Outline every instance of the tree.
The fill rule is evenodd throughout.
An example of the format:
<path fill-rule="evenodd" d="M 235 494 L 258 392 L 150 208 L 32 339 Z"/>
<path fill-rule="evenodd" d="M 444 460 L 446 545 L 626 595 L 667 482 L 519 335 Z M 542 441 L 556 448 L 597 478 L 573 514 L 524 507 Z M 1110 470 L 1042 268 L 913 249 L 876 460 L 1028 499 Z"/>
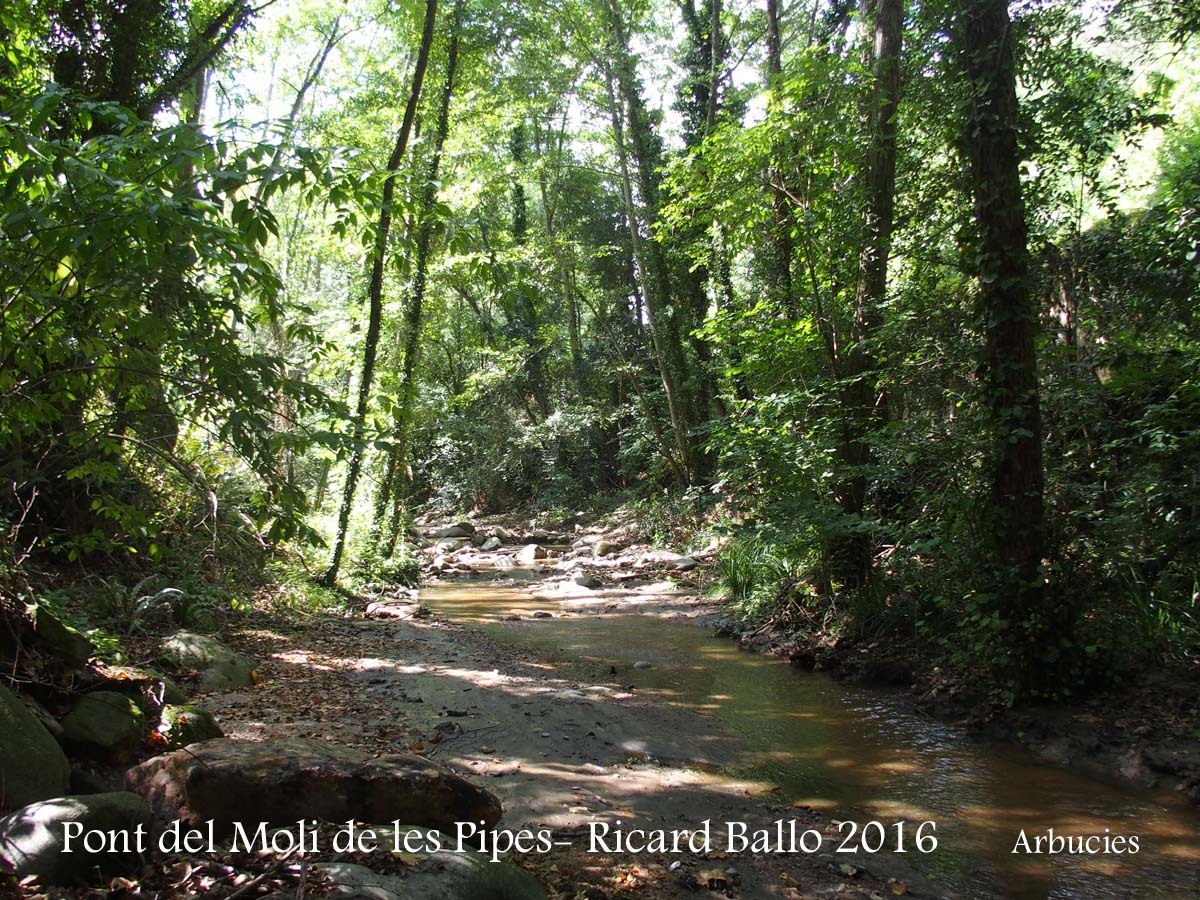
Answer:
<path fill-rule="evenodd" d="M 979 302 L 984 331 L 983 385 L 990 415 L 992 451 L 990 501 L 985 509 L 992 557 L 996 608 L 1012 630 L 1013 649 L 1021 657 L 1039 659 L 1047 636 L 1071 623 L 1048 615 L 1042 560 L 1046 553 L 1044 523 L 1044 478 L 1036 341 L 1039 314 L 1033 300 L 1016 128 L 1019 114 L 1014 70 L 1012 29 L 1006 0 L 965 0 L 960 7 L 960 53 L 968 85 L 967 145 L 979 247 Z M 1038 675 L 1017 661 L 1013 676 L 1027 684 Z M 1053 634 L 1057 643 L 1070 637 L 1060 630 Z"/>
<path fill-rule="evenodd" d="M 886 419 L 886 405 L 878 387 L 874 346 L 887 290 L 887 270 L 893 228 L 896 169 L 896 118 L 900 96 L 900 73 L 903 14 L 903 0 L 876 0 L 874 7 L 873 85 L 869 103 L 870 141 L 865 164 L 866 189 L 863 240 L 851 319 L 850 340 L 842 376 L 847 380 L 842 392 L 844 423 L 840 452 L 845 476 L 837 495 L 848 522 L 849 533 L 839 539 L 833 553 L 837 580 L 851 588 L 862 587 L 869 579 L 873 558 L 873 538 L 866 522 L 867 468 L 872 461 L 871 442 L 876 425 Z"/>
<path fill-rule="evenodd" d="M 383 285 L 389 238 L 394 212 L 395 190 L 415 118 L 433 39 L 437 13 L 437 0 L 427 0 L 422 31 L 410 89 L 401 125 L 387 164 L 381 194 L 379 215 L 371 254 L 367 290 L 369 320 L 363 348 L 363 359 L 352 428 L 352 448 L 338 518 L 333 550 L 327 567 L 319 580 L 330 587 L 335 583 L 345 547 L 355 494 L 363 460 L 367 413 L 372 391 L 383 313 Z"/>

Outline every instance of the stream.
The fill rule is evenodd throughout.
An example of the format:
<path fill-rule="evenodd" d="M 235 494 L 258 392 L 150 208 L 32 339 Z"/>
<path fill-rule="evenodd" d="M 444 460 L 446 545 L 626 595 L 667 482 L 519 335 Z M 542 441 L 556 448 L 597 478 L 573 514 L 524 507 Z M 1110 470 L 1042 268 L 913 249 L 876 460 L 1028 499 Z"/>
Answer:
<path fill-rule="evenodd" d="M 456 581 L 435 583 L 421 590 L 422 601 L 449 618 L 481 627 L 496 640 L 529 648 L 549 661 L 581 660 L 617 667 L 623 684 L 634 685 L 637 693 L 715 716 L 750 749 L 754 764 L 729 776 L 766 782 L 777 787 L 773 801 L 811 807 L 834 820 L 935 822 L 939 849 L 925 856 L 910 851 L 907 861 L 933 882 L 972 898 L 1167 898 L 1200 896 L 1200 816 L 1172 793 L 1137 790 L 1109 784 L 1040 761 L 1022 748 L 979 738 L 962 728 L 911 712 L 899 696 L 837 682 L 826 676 L 801 672 L 782 661 L 750 653 L 692 623 L 642 614 L 578 611 L 533 620 L 531 614 L 554 604 L 530 598 L 519 585 Z M 1052 829 L 1061 835 L 1138 836 L 1139 853 L 1120 855 L 1033 855 L 1012 853 L 1022 828 L 1031 839 Z"/>

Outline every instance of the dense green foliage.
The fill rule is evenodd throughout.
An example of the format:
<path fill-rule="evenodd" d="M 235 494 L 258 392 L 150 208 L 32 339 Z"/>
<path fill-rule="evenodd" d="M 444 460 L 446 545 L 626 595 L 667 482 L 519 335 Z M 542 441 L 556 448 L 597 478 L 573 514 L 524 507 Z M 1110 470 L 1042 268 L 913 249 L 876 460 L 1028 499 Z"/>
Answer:
<path fill-rule="evenodd" d="M 0 17 L 0 484 L 6 567 L 53 555 L 78 561 L 190 558 L 200 523 L 213 547 L 290 546 L 318 570 L 367 578 L 412 579 L 402 529 L 421 503 L 448 513 L 587 508 L 601 495 L 675 499 L 733 535 L 716 564 L 728 594 L 749 613 L 819 626 L 831 635 L 898 635 L 981 674 L 999 698 L 1064 692 L 1119 672 L 1122 663 L 1200 654 L 1200 349 L 1195 312 L 1200 276 L 1200 129 L 1193 15 L 1171 3 L 1117 9 L 1109 18 L 1069 0 L 1020 5 L 997 43 L 984 26 L 1009 12 L 992 1 L 864 7 L 810 0 L 783 8 L 705 0 L 572 0 L 535 9 L 508 2 L 295 4 L 177 3 L 36 3 Z M 989 175 L 1008 167 L 1014 192 Z M 977 71 L 994 49 L 997 75 Z"/>

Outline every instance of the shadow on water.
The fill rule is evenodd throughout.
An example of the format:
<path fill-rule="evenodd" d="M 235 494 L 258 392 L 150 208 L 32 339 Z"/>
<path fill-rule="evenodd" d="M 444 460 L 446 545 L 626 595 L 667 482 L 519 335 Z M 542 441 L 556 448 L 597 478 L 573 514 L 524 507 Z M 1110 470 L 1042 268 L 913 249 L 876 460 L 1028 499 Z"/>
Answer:
<path fill-rule="evenodd" d="M 1042 763 L 1020 748 L 979 739 L 964 729 L 915 714 L 888 693 L 841 684 L 825 676 L 800 672 L 782 662 L 738 650 L 732 642 L 713 637 L 692 624 L 643 615 L 587 614 L 508 622 L 500 618 L 546 608 L 546 602 L 530 599 L 516 585 L 438 584 L 421 591 L 424 602 L 458 621 L 477 623 L 498 639 L 532 648 L 548 659 L 581 659 L 615 667 L 623 683 L 635 685 L 640 695 L 715 715 L 744 740 L 757 760 L 750 769 L 733 774 L 773 783 L 780 801 L 815 808 L 836 820 L 937 822 L 938 851 L 925 856 L 909 851 L 909 861 L 931 879 L 973 897 L 1040 898 L 1200 897 L 1200 817 L 1173 795 L 1125 789 Z M 1012 853 L 1023 829 L 1031 841 L 1052 829 L 1058 835 L 1138 836 L 1137 854 L 1061 855 Z"/>

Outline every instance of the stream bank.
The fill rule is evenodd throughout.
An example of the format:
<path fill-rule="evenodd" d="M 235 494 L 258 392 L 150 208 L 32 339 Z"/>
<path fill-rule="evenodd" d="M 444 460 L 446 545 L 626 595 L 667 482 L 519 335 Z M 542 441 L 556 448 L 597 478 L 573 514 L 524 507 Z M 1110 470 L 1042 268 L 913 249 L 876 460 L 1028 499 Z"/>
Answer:
<path fill-rule="evenodd" d="M 628 524 L 605 527 L 582 515 L 550 527 L 518 527 L 509 519 L 481 520 L 477 538 L 470 523 L 427 527 L 420 541 L 426 575 L 457 577 L 494 565 L 494 558 L 482 547 L 494 533 L 523 549 L 525 566 L 537 564 L 544 570 L 542 590 L 589 595 L 588 580 L 614 574 L 608 585 L 660 586 L 689 599 L 687 616 L 749 651 L 783 659 L 805 672 L 824 672 L 841 681 L 902 692 L 915 709 L 943 721 L 965 726 L 985 738 L 1013 742 L 1053 765 L 1075 769 L 1097 779 L 1150 791 L 1173 791 L 1196 807 L 1200 802 L 1200 660 L 1159 670 L 1138 669 L 1114 674 L 1113 683 L 1066 704 L 1025 704 L 1014 709 L 994 702 L 959 672 L 936 666 L 931 649 L 897 637 L 862 641 L 830 637 L 816 622 L 779 617 L 744 622 L 706 598 L 715 580 L 712 569 L 719 542 L 689 554 L 652 547 Z M 526 545 L 555 547 L 536 559 Z"/>
<path fill-rule="evenodd" d="M 483 551 L 488 535 L 451 538 L 427 535 L 427 570 L 442 580 L 421 593 L 434 609 L 485 626 L 491 634 L 554 654 L 583 657 L 620 668 L 622 659 L 641 686 L 673 699 L 692 689 L 692 706 L 706 709 L 755 739 L 758 732 L 778 732 L 773 754 L 805 744 L 807 733 L 756 721 L 722 696 L 714 701 L 712 685 L 695 683 L 681 651 L 666 667 L 658 663 L 635 621 L 651 615 L 661 621 L 650 629 L 660 642 L 686 647 L 709 668 L 723 669 L 736 686 L 732 668 L 745 667 L 760 684 L 742 685 L 743 692 L 777 691 L 779 704 L 794 703 L 800 708 L 790 714 L 759 704 L 754 714 L 769 717 L 804 716 L 840 731 L 863 725 L 827 708 L 819 713 L 804 710 L 805 703 L 849 704 L 866 723 L 863 743 L 843 747 L 841 764 L 876 791 L 878 779 L 870 766 L 908 780 L 929 775 L 920 757 L 930 752 L 942 754 L 947 778 L 977 781 L 966 793 L 950 791 L 950 810 L 967 801 L 977 819 L 990 817 L 1035 828 L 1039 822 L 1094 826 L 1098 833 L 1141 826 L 1173 864 L 1156 877 L 1153 864 L 1138 896 L 1154 896 L 1191 895 L 1197 887 L 1196 819 L 1176 793 L 1154 784 L 1125 789 L 1110 775 L 1097 782 L 1058 768 L 1066 759 L 1045 750 L 1032 757 L 1017 749 L 989 743 L 987 728 L 1007 740 L 996 716 L 982 722 L 961 705 L 956 691 L 945 689 L 952 702 L 933 709 L 944 718 L 930 719 L 913 711 L 932 706 L 913 695 L 904 657 L 872 658 L 869 648 L 834 648 L 837 664 L 828 656 L 807 666 L 798 658 L 794 669 L 833 669 L 843 685 L 762 660 L 763 669 L 727 642 L 690 637 L 661 620 L 679 618 L 710 625 L 718 619 L 712 604 L 699 597 L 705 583 L 706 552 L 684 557 L 686 570 L 680 572 L 680 555 L 628 543 L 621 535 L 578 529 L 574 535 L 540 534 L 537 555 L 525 541 L 535 535 L 504 533 L 517 542 Z M 786 763 L 765 774 L 794 801 L 806 800 L 813 770 Z M 995 874 L 967 884 L 969 896 L 1018 896 L 1008 888 L 995 893 Z M 856 805 L 851 791 L 816 797 L 816 808 L 845 810 Z M 1058 806 L 1025 810 L 1023 786 L 1037 783 L 1039 798 L 1062 798 Z M 898 733 L 909 743 L 913 755 L 876 753 L 876 746 Z M 1078 713 L 1020 710 L 1007 722 L 1033 722 L 1055 713 L 1070 723 Z M 1021 896 L 1046 896 L 1047 880 L 1034 874 Z M 1108 896 L 1102 887 L 1076 885 L 1061 896 Z M 900 790 L 888 798 L 868 797 L 869 802 L 918 806 Z M 865 691 L 854 684 L 868 680 L 891 683 L 886 692 Z M 796 645 L 778 641 L 775 652 L 794 658 L 803 654 Z M 1040 749 L 1035 729 L 1027 725 L 1019 737 Z M 975 850 L 995 844 L 996 828 L 990 838 L 975 840 Z M 828 748 L 806 748 L 811 755 L 830 755 Z M 1019 786 L 1010 797 L 1002 787 L 1006 782 Z M 1001 862 L 1001 878 L 1015 877 Z M 724 660 L 726 646 L 738 660 Z M 633 659 L 639 647 L 646 660 Z"/>

